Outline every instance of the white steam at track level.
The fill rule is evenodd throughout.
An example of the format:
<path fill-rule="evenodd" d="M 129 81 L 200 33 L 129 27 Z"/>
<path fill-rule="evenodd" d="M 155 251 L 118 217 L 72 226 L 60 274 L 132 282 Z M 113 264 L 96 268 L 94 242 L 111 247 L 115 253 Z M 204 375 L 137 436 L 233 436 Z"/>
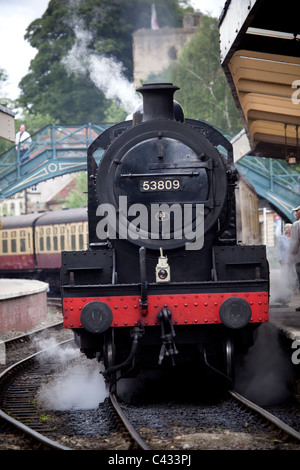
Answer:
<path fill-rule="evenodd" d="M 63 348 L 58 348 L 55 338 L 49 338 L 39 339 L 35 341 L 37 349 L 44 351 L 37 357 L 41 363 L 54 362 L 67 365 L 67 368 L 59 373 L 58 372 L 51 378 L 41 385 L 38 396 L 38 399 L 45 409 L 64 411 L 68 410 L 89 409 L 96 409 L 104 400 L 107 396 L 107 391 L 103 376 L 100 374 L 99 363 L 89 360 L 80 353 L 79 349 L 71 344 L 67 345 Z"/>
<path fill-rule="evenodd" d="M 95 54 L 90 50 L 89 45 L 93 39 L 92 34 L 87 31 L 81 26 L 81 22 L 77 21 L 76 25 L 74 26 L 75 42 L 72 48 L 63 60 L 66 69 L 69 74 L 89 74 L 90 78 L 98 89 L 102 91 L 107 99 L 113 100 L 116 104 L 120 106 L 128 113 L 132 112 L 133 108 L 139 104 L 140 100 L 136 93 L 134 84 L 128 81 L 124 74 L 124 66 L 114 58 Z"/>

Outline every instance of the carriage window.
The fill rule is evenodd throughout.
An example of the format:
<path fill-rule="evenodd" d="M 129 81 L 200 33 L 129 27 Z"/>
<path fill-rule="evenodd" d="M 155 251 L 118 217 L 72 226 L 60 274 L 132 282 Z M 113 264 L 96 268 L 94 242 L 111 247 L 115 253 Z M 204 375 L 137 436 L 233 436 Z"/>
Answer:
<path fill-rule="evenodd" d="M 26 239 L 24 238 L 20 238 L 20 250 L 21 252 L 25 252 L 26 250 Z"/>
<path fill-rule="evenodd" d="M 44 251 L 44 238 L 42 237 L 40 237 L 39 242 L 40 250 L 41 252 Z"/>
<path fill-rule="evenodd" d="M 20 233 L 20 252 L 25 252 L 26 250 L 26 237 L 25 239 L 26 234 L 25 230 L 20 230 L 19 235 Z"/>
<path fill-rule="evenodd" d="M 76 250 L 76 237 L 75 235 L 71 235 L 71 248 L 72 250 Z"/>
<path fill-rule="evenodd" d="M 17 251 L 17 246 L 16 235 L 16 231 L 11 231 L 10 233 L 11 237 L 10 244 L 10 250 L 12 253 L 16 253 Z"/>
<path fill-rule="evenodd" d="M 58 251 L 58 238 L 59 237 L 55 236 L 53 238 L 53 249 L 54 251 Z"/>
<path fill-rule="evenodd" d="M 48 236 L 46 238 L 46 249 L 47 251 L 51 251 L 51 238 L 52 237 Z"/>
<path fill-rule="evenodd" d="M 62 226 L 60 228 L 60 233 L 63 234 L 65 233 L 65 228 L 66 227 Z"/>
<path fill-rule="evenodd" d="M 16 253 L 17 250 L 16 239 L 11 239 L 11 251 L 12 253 Z"/>
<path fill-rule="evenodd" d="M 84 246 L 84 239 L 82 234 L 80 234 L 79 237 L 79 249 L 82 250 L 83 250 Z"/>
<path fill-rule="evenodd" d="M 4 253 L 8 253 L 8 241 L 6 240 L 2 240 L 2 252 Z"/>
<path fill-rule="evenodd" d="M 62 235 L 60 236 L 60 240 L 61 250 L 63 251 L 65 248 L 65 239 L 64 235 Z"/>

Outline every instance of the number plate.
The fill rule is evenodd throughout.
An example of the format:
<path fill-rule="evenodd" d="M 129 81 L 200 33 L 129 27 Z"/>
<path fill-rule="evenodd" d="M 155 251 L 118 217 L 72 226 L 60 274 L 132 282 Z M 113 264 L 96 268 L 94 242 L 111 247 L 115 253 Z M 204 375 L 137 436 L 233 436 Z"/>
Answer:
<path fill-rule="evenodd" d="M 181 190 L 182 188 L 182 182 L 180 178 L 169 178 L 165 179 L 159 178 L 156 179 L 151 178 L 147 179 L 144 179 L 140 181 L 140 191 L 143 192 L 153 192 L 170 191 L 174 191 Z"/>

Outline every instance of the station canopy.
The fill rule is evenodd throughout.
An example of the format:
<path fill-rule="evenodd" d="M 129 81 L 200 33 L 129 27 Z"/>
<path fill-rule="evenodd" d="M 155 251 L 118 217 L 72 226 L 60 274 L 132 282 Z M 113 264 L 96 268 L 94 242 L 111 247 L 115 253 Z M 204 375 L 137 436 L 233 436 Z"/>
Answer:
<path fill-rule="evenodd" d="M 284 159 L 294 156 L 300 161 L 300 24 L 299 16 L 300 4 L 299 0 L 287 0 L 280 2 L 275 2 L 271 0 L 227 0 L 219 20 L 221 63 L 232 90 L 233 97 L 240 112 L 250 143 L 252 153 L 261 156 Z"/>

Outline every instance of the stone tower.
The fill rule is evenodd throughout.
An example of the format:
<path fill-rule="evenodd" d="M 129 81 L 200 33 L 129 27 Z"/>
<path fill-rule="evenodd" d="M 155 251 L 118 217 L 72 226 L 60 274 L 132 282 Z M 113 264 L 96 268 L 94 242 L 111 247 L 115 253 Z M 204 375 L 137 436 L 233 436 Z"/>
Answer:
<path fill-rule="evenodd" d="M 133 50 L 134 72 L 134 85 L 139 86 L 142 80 L 146 80 L 150 73 L 158 74 L 171 65 L 171 63 L 177 59 L 180 52 L 197 31 L 198 27 L 200 23 L 201 13 L 189 13 L 184 16 L 183 28 L 175 28 L 165 27 L 157 29 L 141 29 L 136 31 L 133 35 Z"/>

